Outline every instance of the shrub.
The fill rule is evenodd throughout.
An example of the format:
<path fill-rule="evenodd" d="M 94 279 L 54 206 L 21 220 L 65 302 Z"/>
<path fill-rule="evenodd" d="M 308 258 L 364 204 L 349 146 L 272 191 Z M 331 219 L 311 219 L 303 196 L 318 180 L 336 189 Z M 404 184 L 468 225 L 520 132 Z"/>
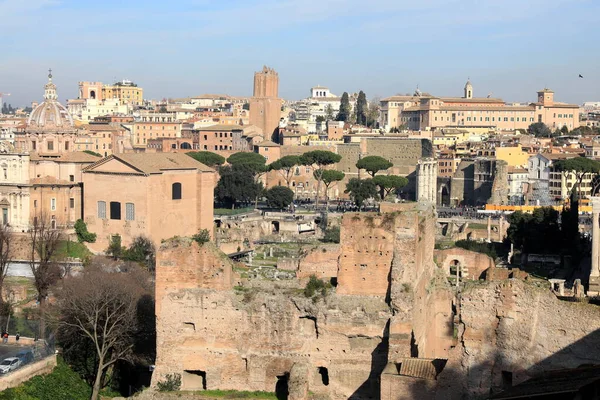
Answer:
<path fill-rule="evenodd" d="M 117 259 L 117 258 L 121 257 L 122 254 L 124 250 L 121 244 L 121 236 L 119 235 L 112 235 L 110 239 L 109 246 L 106 252 L 114 258 Z"/>
<path fill-rule="evenodd" d="M 168 374 L 165 376 L 165 380 L 157 382 L 158 391 L 162 392 L 166 392 L 179 391 L 181 386 L 181 376 L 178 372 L 174 374 Z"/>
<path fill-rule="evenodd" d="M 460 240 L 455 243 L 456 247 L 462 248 L 468 250 L 485 254 L 494 259 L 498 256 L 494 244 L 490 243 L 486 243 L 478 242 L 471 240 Z"/>
<path fill-rule="evenodd" d="M 311 275 L 307 284 L 304 290 L 304 295 L 309 298 L 314 296 L 314 295 L 319 293 L 324 296 L 327 294 L 327 289 L 330 288 L 330 285 L 319 279 L 315 275 Z"/>
<path fill-rule="evenodd" d="M 334 226 L 336 227 L 332 227 L 325 230 L 324 236 L 322 241 L 328 243 L 340 243 L 340 227 L 338 226 Z"/>
<path fill-rule="evenodd" d="M 137 236 L 133 241 L 129 248 L 123 253 L 123 258 L 128 261 L 132 261 L 144 264 L 151 271 L 153 271 L 155 267 L 155 249 L 154 245 L 150 239 L 146 237 L 142 236 Z"/>
<path fill-rule="evenodd" d="M 280 209 L 283 209 L 287 207 L 292 203 L 294 195 L 293 191 L 287 187 L 283 186 L 275 186 L 266 191 L 266 197 L 269 207 Z"/>
<path fill-rule="evenodd" d="M 211 238 L 208 229 L 202 229 L 196 234 L 192 236 L 192 239 L 198 243 L 201 246 L 206 243 L 210 241 Z"/>
<path fill-rule="evenodd" d="M 78 219 L 75 224 L 74 227 L 76 233 L 78 238 L 79 243 L 86 242 L 93 243 L 96 241 L 97 235 L 88 231 L 86 223 L 81 219 Z"/>

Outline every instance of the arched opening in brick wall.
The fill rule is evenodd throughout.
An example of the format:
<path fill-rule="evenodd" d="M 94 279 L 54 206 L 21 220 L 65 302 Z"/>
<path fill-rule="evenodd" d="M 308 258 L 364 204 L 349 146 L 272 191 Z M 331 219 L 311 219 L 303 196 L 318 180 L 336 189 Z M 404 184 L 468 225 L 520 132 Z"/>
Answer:
<path fill-rule="evenodd" d="M 278 233 L 280 229 L 280 225 L 279 221 L 272 221 L 271 226 L 272 224 L 272 232 L 274 233 Z"/>

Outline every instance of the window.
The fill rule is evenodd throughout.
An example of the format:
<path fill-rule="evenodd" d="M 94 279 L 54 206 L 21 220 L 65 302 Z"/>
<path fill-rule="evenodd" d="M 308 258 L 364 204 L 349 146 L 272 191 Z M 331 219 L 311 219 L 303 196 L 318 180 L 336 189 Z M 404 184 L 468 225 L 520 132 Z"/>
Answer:
<path fill-rule="evenodd" d="M 37 208 L 37 200 L 34 200 L 34 208 Z"/>
<path fill-rule="evenodd" d="M 69 175 L 69 180 L 70 182 L 74 182 L 74 175 Z"/>
<path fill-rule="evenodd" d="M 135 220 L 135 207 L 133 203 L 126 203 L 126 215 L 125 219 L 128 221 L 132 221 Z"/>
<path fill-rule="evenodd" d="M 47 143 L 47 147 L 48 151 L 53 151 L 54 149 L 54 145 L 53 141 L 48 141 Z"/>
<path fill-rule="evenodd" d="M 55 211 L 56 209 L 56 198 L 51 198 L 51 211 Z"/>
<path fill-rule="evenodd" d="M 106 219 L 106 202 L 104 201 L 98 201 L 97 205 L 98 211 L 98 218 L 102 219 Z"/>
<path fill-rule="evenodd" d="M 36 144 L 37 144 L 34 140 L 32 143 L 32 149 L 35 150 L 36 150 Z"/>
<path fill-rule="evenodd" d="M 175 200 L 182 199 L 182 184 L 177 182 L 172 184 L 172 199 Z"/>
<path fill-rule="evenodd" d="M 75 200 L 74 198 L 70 198 L 69 202 L 71 210 L 72 209 L 76 208 L 75 207 Z"/>
<path fill-rule="evenodd" d="M 113 220 L 120 220 L 121 218 L 121 203 L 119 202 L 110 202 L 110 219 Z"/>
<path fill-rule="evenodd" d="M 69 149 L 69 143 L 67 140 L 64 145 L 65 150 L 68 151 Z"/>

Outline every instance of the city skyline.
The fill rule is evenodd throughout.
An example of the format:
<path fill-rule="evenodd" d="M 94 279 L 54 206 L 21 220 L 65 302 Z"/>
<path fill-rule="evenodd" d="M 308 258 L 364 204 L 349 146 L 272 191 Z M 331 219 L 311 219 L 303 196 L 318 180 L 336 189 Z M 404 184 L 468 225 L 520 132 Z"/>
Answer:
<path fill-rule="evenodd" d="M 0 65 L 0 92 L 13 93 L 5 102 L 24 107 L 32 101 L 41 101 L 48 68 L 52 68 L 61 101 L 77 97 L 77 82 L 86 80 L 112 83 L 128 78 L 143 87 L 148 99 L 187 97 L 208 93 L 250 96 L 252 92 L 252 74 L 266 64 L 278 71 L 280 78 L 280 97 L 291 100 L 308 97 L 310 87 L 320 84 L 329 87 L 333 93 L 365 91 L 369 98 L 412 92 L 418 84 L 421 90 L 440 96 L 460 96 L 467 77 L 473 82 L 475 96 L 485 97 L 490 94 L 510 102 L 534 102 L 536 90 L 548 87 L 557 92 L 557 100 L 572 103 L 597 100 L 600 78 L 594 75 L 600 56 L 586 53 L 600 37 L 592 19 L 600 5 L 588 0 L 568 1 L 562 0 L 521 2 L 510 0 L 501 4 L 434 0 L 407 4 L 386 0 L 371 1 L 368 8 L 356 0 L 341 0 L 321 4 L 315 1 L 236 1 L 220 4 L 210 1 L 183 1 L 168 10 L 157 1 L 119 3 L 111 1 L 91 5 L 68 1 L 38 0 L 27 2 L 4 0 L 0 6 L 6 40 Z"/>

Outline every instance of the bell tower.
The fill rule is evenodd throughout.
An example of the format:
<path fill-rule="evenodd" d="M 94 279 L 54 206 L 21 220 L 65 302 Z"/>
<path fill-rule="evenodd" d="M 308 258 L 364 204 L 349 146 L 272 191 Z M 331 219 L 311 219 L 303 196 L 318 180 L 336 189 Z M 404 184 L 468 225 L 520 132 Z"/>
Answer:
<path fill-rule="evenodd" d="M 470 79 L 468 79 L 465 85 L 464 90 L 464 98 L 467 99 L 472 99 L 473 97 L 473 87 L 470 81 Z"/>

